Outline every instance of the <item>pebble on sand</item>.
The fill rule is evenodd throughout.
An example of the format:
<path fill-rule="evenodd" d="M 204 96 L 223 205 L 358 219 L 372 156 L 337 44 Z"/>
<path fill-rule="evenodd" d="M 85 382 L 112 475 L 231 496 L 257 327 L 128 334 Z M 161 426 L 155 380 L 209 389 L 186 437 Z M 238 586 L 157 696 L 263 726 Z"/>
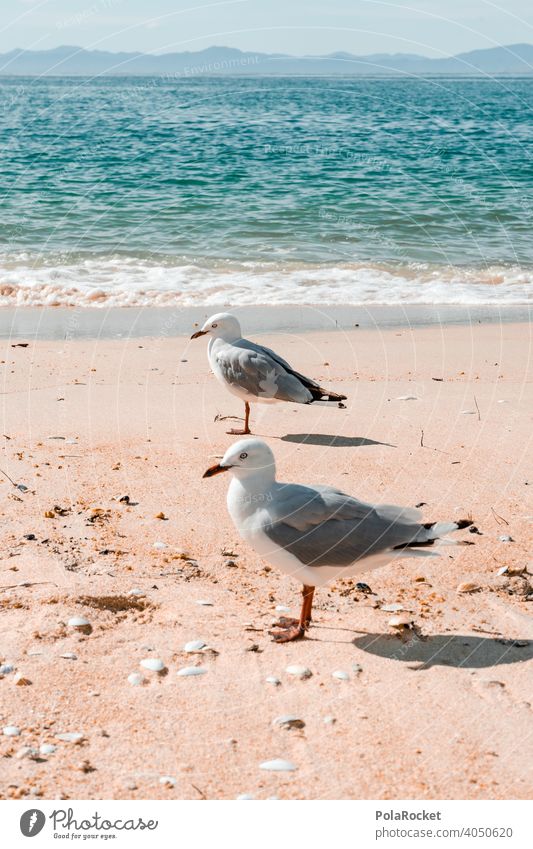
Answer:
<path fill-rule="evenodd" d="M 287 729 L 296 728 L 300 729 L 305 727 L 305 721 L 299 717 L 292 715 L 285 715 L 277 717 L 273 720 L 272 725 L 276 727 L 285 728 Z"/>
<path fill-rule="evenodd" d="M 297 769 L 296 765 L 289 761 L 282 759 L 274 759 L 262 762 L 260 765 L 260 769 L 268 771 L 294 771 Z"/>
<path fill-rule="evenodd" d="M 337 670 L 332 673 L 332 677 L 339 680 L 349 680 L 350 678 L 349 674 L 345 671 L 341 670 Z"/>
<path fill-rule="evenodd" d="M 456 589 L 457 593 L 471 593 L 476 591 L 480 589 L 479 585 L 473 582 L 467 582 L 463 582 L 458 585 Z"/>
<path fill-rule="evenodd" d="M 170 786 L 175 786 L 177 782 L 176 778 L 175 778 L 171 776 L 162 776 L 159 778 L 159 782 L 161 785 Z"/>
<path fill-rule="evenodd" d="M 92 631 L 92 627 L 89 621 L 84 617 L 71 617 L 68 621 L 68 626 L 74 630 L 78 631 L 85 634 L 90 634 Z"/>
<path fill-rule="evenodd" d="M 278 677 L 274 676 L 267 676 L 265 680 L 266 682 L 274 685 L 275 686 L 279 686 L 281 685 L 281 681 Z"/>
<path fill-rule="evenodd" d="M 392 603 L 394 604 L 389 604 L 381 606 L 381 610 L 385 612 L 397 612 L 404 611 L 405 609 L 403 605 L 399 603 Z"/>
<path fill-rule="evenodd" d="M 212 602 L 208 600 L 197 600 L 196 603 L 197 605 L 204 606 L 213 606 L 213 602 Z"/>
<path fill-rule="evenodd" d="M 129 675 L 127 679 L 129 683 L 133 686 L 139 686 L 145 683 L 147 679 L 140 673 L 134 672 Z"/>
<path fill-rule="evenodd" d="M 14 671 L 14 665 L 7 663 L 9 664 L 2 664 L 0 667 L 0 674 L 3 675 L 9 674 Z"/>
<path fill-rule="evenodd" d="M 311 677 L 313 673 L 310 669 L 304 666 L 296 665 L 290 665 L 286 668 L 286 672 L 290 675 L 297 677 L 301 679 L 307 679 Z"/>
<path fill-rule="evenodd" d="M 328 725 L 332 725 L 336 723 L 336 718 L 330 715 L 328 715 L 323 718 L 323 723 Z"/>
<path fill-rule="evenodd" d="M 184 651 L 188 653 L 192 653 L 201 651 L 205 648 L 207 644 L 202 640 L 194 640 L 186 643 L 184 647 Z"/>
<path fill-rule="evenodd" d="M 181 677 L 195 676 L 199 676 L 207 673 L 207 669 L 200 667 L 184 667 L 178 670 L 177 675 Z"/>
<path fill-rule="evenodd" d="M 57 748 L 54 744 L 45 743 L 40 745 L 39 750 L 40 754 L 45 755 L 53 754 L 55 752 Z"/>
<path fill-rule="evenodd" d="M 166 670 L 166 666 L 162 660 L 158 658 L 147 658 L 140 661 L 140 666 L 144 669 L 154 672 L 158 673 L 162 673 Z"/>
<path fill-rule="evenodd" d="M 289 607 L 282 605 L 277 605 L 275 608 L 276 612 L 284 614 L 288 614 L 292 611 Z"/>
<path fill-rule="evenodd" d="M 84 734 L 79 732 L 66 732 L 64 733 L 59 733 L 55 735 L 57 739 L 59 739 L 64 742 L 76 743 L 80 743 L 84 738 Z"/>
<path fill-rule="evenodd" d="M 6 726 L 4 727 L 3 728 L 3 734 L 6 736 L 11 737 L 20 736 L 21 732 L 19 727 L 15 726 Z"/>
<path fill-rule="evenodd" d="M 153 543 L 153 548 L 157 550 L 162 550 L 167 548 L 168 546 L 167 544 L 161 541 L 157 541 Z"/>

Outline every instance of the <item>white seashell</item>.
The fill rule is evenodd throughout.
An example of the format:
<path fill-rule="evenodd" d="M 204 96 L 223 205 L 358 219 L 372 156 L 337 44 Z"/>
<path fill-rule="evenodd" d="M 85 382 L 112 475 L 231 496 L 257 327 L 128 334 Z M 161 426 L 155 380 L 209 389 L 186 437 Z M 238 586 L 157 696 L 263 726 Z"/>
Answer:
<path fill-rule="evenodd" d="M 382 611 L 389 612 L 395 612 L 404 611 L 405 609 L 402 604 L 398 603 L 394 603 L 390 604 L 384 605 L 381 608 Z"/>
<path fill-rule="evenodd" d="M 196 676 L 202 675 L 207 673 L 207 669 L 200 667 L 185 667 L 178 670 L 177 675 L 181 677 Z"/>
<path fill-rule="evenodd" d="M 161 659 L 157 658 L 148 658 L 140 661 L 140 666 L 143 668 L 153 672 L 161 673 L 166 669 L 165 665 Z"/>
<path fill-rule="evenodd" d="M 21 732 L 20 730 L 21 729 L 16 726 L 5 726 L 3 729 L 3 734 L 6 736 L 11 737 L 20 736 Z"/>
<path fill-rule="evenodd" d="M 197 605 L 204 606 L 213 606 L 213 602 L 212 602 L 208 600 L 197 600 L 196 603 Z"/>
<path fill-rule="evenodd" d="M 281 685 L 281 680 L 275 676 L 268 676 L 265 680 L 266 682 L 275 685 L 273 686 L 277 686 Z"/>
<path fill-rule="evenodd" d="M 305 722 L 300 718 L 296 716 L 290 715 L 283 715 L 285 716 L 280 716 L 273 720 L 272 725 L 275 726 L 288 729 L 293 728 L 301 728 L 305 727 Z"/>
<path fill-rule="evenodd" d="M 64 733 L 60 733 L 55 735 L 57 739 L 59 739 L 65 742 L 70 742 L 75 743 L 79 742 L 84 739 L 84 734 L 77 732 L 68 732 Z"/>
<path fill-rule="evenodd" d="M 144 597 L 145 593 L 140 589 L 138 588 L 134 588 L 129 591 L 128 592 L 128 596 L 139 597 Z"/>
<path fill-rule="evenodd" d="M 270 771 L 294 771 L 298 768 L 291 762 L 286 760 L 280 759 L 275 759 L 267 761 L 260 763 L 260 769 Z"/>
<path fill-rule="evenodd" d="M 340 680 L 349 680 L 350 677 L 348 673 L 342 670 L 337 670 L 332 673 L 332 677 L 337 679 Z"/>
<path fill-rule="evenodd" d="M 291 665 L 286 668 L 286 672 L 291 675 L 304 679 L 310 678 L 313 674 L 311 670 L 306 667 L 298 665 Z"/>
<path fill-rule="evenodd" d="M 276 612 L 284 614 L 287 614 L 291 612 L 291 610 L 289 607 L 282 605 L 277 605 L 275 608 Z"/>
<path fill-rule="evenodd" d="M 480 589 L 479 585 L 473 582 L 462 582 L 457 586 L 456 593 L 469 593 L 474 592 Z"/>
<path fill-rule="evenodd" d="M 497 575 L 500 576 L 505 574 L 508 572 L 508 568 L 507 566 L 503 566 L 505 567 L 501 567 L 497 572 Z"/>
<path fill-rule="evenodd" d="M 51 754 L 55 752 L 57 748 L 54 744 L 45 743 L 40 745 L 39 750 L 40 754 L 46 755 Z"/>
<path fill-rule="evenodd" d="M 77 660 L 77 656 L 75 653 L 69 652 L 65 652 L 60 655 L 60 657 L 64 659 Z"/>
<path fill-rule="evenodd" d="M 250 794 L 244 793 L 236 797 L 236 800 L 254 800 L 254 796 Z"/>
<path fill-rule="evenodd" d="M 325 724 L 332 725 L 336 723 L 336 718 L 330 715 L 323 717 L 323 723 Z"/>
<path fill-rule="evenodd" d="M 140 673 L 134 672 L 129 675 L 127 679 L 129 683 L 133 686 L 139 686 L 145 683 L 147 679 Z"/>
<path fill-rule="evenodd" d="M 509 535 L 503 535 L 499 536 L 499 541 L 504 542 L 512 542 L 514 541 L 512 537 Z"/>
<path fill-rule="evenodd" d="M 157 550 L 162 550 L 167 548 L 168 546 L 167 544 L 161 541 L 157 541 L 153 543 L 153 548 Z"/>
<path fill-rule="evenodd" d="M 73 629 L 81 632 L 87 634 L 91 633 L 92 627 L 89 621 L 84 617 L 71 617 L 68 621 L 68 626 Z"/>
<path fill-rule="evenodd" d="M 200 651 L 206 647 L 206 643 L 201 640 L 195 640 L 186 643 L 184 647 L 184 651 L 189 653 L 196 652 Z"/>
<path fill-rule="evenodd" d="M 7 663 L 9 664 L 4 664 L 0 666 L 0 674 L 6 675 L 14 671 L 15 668 L 14 665 Z"/>

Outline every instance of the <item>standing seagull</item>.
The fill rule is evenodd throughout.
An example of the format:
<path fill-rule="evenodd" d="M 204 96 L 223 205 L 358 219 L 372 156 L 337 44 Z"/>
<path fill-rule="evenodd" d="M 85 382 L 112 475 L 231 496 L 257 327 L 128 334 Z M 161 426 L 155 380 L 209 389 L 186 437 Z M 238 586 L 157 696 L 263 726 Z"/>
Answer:
<path fill-rule="evenodd" d="M 262 403 L 285 401 L 303 404 L 310 404 L 315 402 L 332 403 L 342 406 L 346 396 L 323 389 L 317 382 L 298 373 L 284 360 L 272 350 L 242 338 L 240 324 L 236 317 L 227 313 L 220 313 L 209 318 L 200 330 L 191 335 L 191 340 L 209 334 L 208 358 L 212 371 L 219 381 L 232 393 L 245 401 L 245 420 L 244 429 L 231 429 L 229 433 L 239 435 L 250 434 L 249 421 L 251 402 Z"/>
<path fill-rule="evenodd" d="M 285 642 L 303 637 L 311 621 L 311 610 L 315 587 L 341 577 L 347 577 L 373 570 L 397 558 L 408 556 L 428 556 L 427 547 L 453 541 L 440 539 L 442 535 L 467 527 L 473 523 L 469 520 L 444 523 L 420 523 L 421 512 L 412 508 L 364 503 L 329 486 L 309 486 L 277 483 L 275 460 L 271 449 L 260 439 L 240 440 L 228 449 L 220 463 L 207 469 L 202 477 L 209 477 L 231 470 L 232 477 L 227 496 L 228 511 L 239 533 L 260 555 L 303 584 L 303 603 L 299 620 L 280 618 L 276 631 L 270 632 L 276 642 Z"/>

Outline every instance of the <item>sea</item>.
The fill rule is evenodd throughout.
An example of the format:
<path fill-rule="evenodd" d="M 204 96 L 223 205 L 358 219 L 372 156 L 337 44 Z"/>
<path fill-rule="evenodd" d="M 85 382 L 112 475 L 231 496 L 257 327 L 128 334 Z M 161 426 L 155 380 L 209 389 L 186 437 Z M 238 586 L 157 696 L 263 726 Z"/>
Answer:
<path fill-rule="evenodd" d="M 0 78 L 0 305 L 64 305 L 87 306 L 317 304 L 525 304 L 533 297 L 533 78 L 178 77 Z"/>

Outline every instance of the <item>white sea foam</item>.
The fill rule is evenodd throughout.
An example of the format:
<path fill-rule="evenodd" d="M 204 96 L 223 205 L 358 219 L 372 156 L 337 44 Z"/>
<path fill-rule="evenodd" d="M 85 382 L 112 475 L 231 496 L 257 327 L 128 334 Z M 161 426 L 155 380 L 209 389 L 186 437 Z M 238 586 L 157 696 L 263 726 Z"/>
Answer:
<path fill-rule="evenodd" d="M 246 263 L 236 266 L 225 263 L 198 265 L 121 256 L 100 258 L 37 258 L 23 254 L 0 257 L 0 306 L 51 305 L 96 306 L 145 306 L 170 305 L 193 306 L 223 304 L 239 305 L 268 304 L 517 304 L 531 302 L 533 294 L 533 270 L 517 266 L 495 266 L 482 268 L 420 264 L 397 266 L 373 263 L 331 265 Z"/>

